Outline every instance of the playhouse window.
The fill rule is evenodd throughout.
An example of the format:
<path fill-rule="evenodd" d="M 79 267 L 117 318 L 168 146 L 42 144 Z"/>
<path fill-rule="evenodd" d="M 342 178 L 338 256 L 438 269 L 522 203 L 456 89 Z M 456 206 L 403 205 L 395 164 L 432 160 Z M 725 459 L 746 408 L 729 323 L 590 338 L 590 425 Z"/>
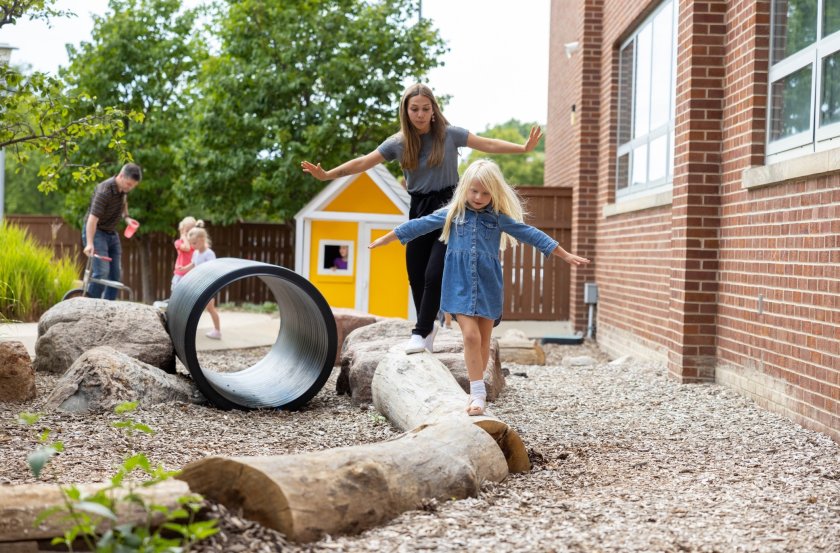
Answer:
<path fill-rule="evenodd" d="M 768 161 L 776 161 L 840 146 L 840 4 L 827 0 L 773 0 L 772 11 L 771 64 L 769 74 L 767 137 Z"/>
<path fill-rule="evenodd" d="M 619 50 L 618 99 L 618 145 L 616 165 L 616 199 L 622 199 L 640 192 L 649 193 L 670 187 L 673 180 L 675 68 L 676 56 L 675 28 L 676 12 L 674 0 L 668 0 L 660 5 L 634 32 Z"/>
<path fill-rule="evenodd" d="M 349 241 L 321 240 L 319 243 L 318 266 L 318 274 L 325 275 L 353 275 L 353 259 L 354 243 Z"/>

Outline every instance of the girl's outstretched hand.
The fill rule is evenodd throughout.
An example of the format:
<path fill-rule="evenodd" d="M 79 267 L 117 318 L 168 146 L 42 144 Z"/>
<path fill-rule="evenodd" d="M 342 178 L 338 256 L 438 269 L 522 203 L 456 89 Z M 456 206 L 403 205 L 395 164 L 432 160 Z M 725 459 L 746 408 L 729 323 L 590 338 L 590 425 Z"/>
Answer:
<path fill-rule="evenodd" d="M 394 231 L 391 231 L 386 234 L 380 237 L 369 244 L 368 248 L 373 249 L 387 244 L 397 239 L 397 237 Z"/>
<path fill-rule="evenodd" d="M 525 152 L 533 151 L 536 147 L 539 141 L 543 137 L 542 132 L 540 126 L 533 126 L 530 131 L 529 138 L 524 146 Z"/>
<path fill-rule="evenodd" d="M 316 165 L 304 160 L 301 163 L 301 167 L 304 172 L 308 173 L 317 179 L 323 181 L 328 179 L 326 172 L 321 166 L 320 163 Z"/>
<path fill-rule="evenodd" d="M 590 263 L 590 260 L 572 253 L 568 252 L 558 245 L 552 253 L 552 255 L 559 257 L 571 265 L 575 265 L 577 266 L 586 264 Z"/>

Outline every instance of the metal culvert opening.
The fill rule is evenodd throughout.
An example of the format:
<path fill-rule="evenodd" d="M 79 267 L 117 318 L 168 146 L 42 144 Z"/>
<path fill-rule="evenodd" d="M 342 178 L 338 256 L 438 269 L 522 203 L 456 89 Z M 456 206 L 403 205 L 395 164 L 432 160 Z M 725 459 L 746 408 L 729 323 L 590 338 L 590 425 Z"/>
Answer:
<path fill-rule="evenodd" d="M 187 368 L 199 389 L 211 403 L 222 409 L 299 408 L 318 393 L 331 374 L 337 347 L 336 325 L 331 309 L 319 291 L 306 279 L 286 268 L 259 262 L 235 258 L 221 258 L 200 265 L 185 275 L 173 292 L 166 311 L 168 329 L 178 357 Z M 228 373 L 202 369 L 195 348 L 198 323 L 207 303 L 225 287 L 239 280 L 253 277 L 259 278 L 270 289 L 277 304 L 281 319 L 277 339 L 264 358 L 244 370 Z"/>

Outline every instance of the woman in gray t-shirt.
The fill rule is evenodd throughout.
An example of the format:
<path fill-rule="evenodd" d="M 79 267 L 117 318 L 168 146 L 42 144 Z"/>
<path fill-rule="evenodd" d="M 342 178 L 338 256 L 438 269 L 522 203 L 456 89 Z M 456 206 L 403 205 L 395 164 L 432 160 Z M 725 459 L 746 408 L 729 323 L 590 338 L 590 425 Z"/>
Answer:
<path fill-rule="evenodd" d="M 411 200 L 409 218 L 413 219 L 430 214 L 448 203 L 458 182 L 458 148 L 465 147 L 487 153 L 526 153 L 534 149 L 542 135 L 540 127 L 533 127 L 526 143 L 521 145 L 501 140 L 477 136 L 462 128 L 451 126 L 443 115 L 430 88 L 422 84 L 415 84 L 406 89 L 402 97 L 399 110 L 400 132 L 388 138 L 373 152 L 346 162 L 330 170 L 325 170 L 318 164 L 301 161 L 302 170 L 323 181 L 360 173 L 384 161 L 399 160 Z M 440 307 L 441 284 L 446 246 L 439 241 L 440 231 L 436 231 L 410 242 L 406 247 L 406 265 L 417 314 L 417 322 L 405 349 L 406 353 L 418 353 L 425 350 L 432 351 L 437 327 L 434 323 Z"/>

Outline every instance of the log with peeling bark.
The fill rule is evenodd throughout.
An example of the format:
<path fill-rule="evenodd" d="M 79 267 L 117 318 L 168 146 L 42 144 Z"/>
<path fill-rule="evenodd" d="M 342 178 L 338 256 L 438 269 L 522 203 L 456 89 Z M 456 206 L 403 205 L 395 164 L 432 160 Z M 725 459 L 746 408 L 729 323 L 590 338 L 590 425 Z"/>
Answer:
<path fill-rule="evenodd" d="M 242 509 L 244 516 L 283 533 L 292 541 L 305 542 L 319 539 L 325 535 L 356 533 L 386 521 L 405 511 L 420 508 L 427 500 L 461 498 L 476 495 L 484 481 L 500 482 L 508 473 L 506 461 L 493 439 L 484 431 L 458 418 L 420 425 L 396 439 L 376 444 L 340 448 L 305 454 L 265 457 L 211 457 L 189 464 L 178 477 L 188 482 L 192 490 L 225 505 L 228 509 Z"/>
<path fill-rule="evenodd" d="M 510 472 L 525 472 L 531 469 L 526 448 L 517 433 L 506 424 L 498 419 L 486 408 L 484 416 L 468 416 L 465 411 L 469 397 L 461 388 L 449 370 L 431 354 L 424 353 L 409 355 L 393 350 L 381 360 L 375 372 L 371 386 L 374 407 L 398 429 L 405 430 L 443 420 L 459 420 L 479 426 L 492 436 L 505 455 Z"/>
<path fill-rule="evenodd" d="M 50 508 L 64 505 L 64 495 L 58 485 L 39 483 L 0 487 L 0 551 L 4 550 L 4 543 L 46 539 L 61 535 L 74 524 L 63 519 L 61 515 L 57 514 L 47 518 L 36 527 L 34 523 L 40 513 Z M 133 490 L 148 504 L 162 505 L 170 509 L 179 508 L 178 498 L 191 495 L 190 489 L 185 482 L 173 479 L 151 486 Z M 117 516 L 117 524 L 131 523 L 145 524 L 148 515 L 146 511 L 134 503 L 119 501 L 129 492 L 127 488 L 115 490 L 115 497 L 118 501 Z M 77 486 L 83 496 L 90 496 L 109 485 L 105 483 L 83 484 Z"/>

